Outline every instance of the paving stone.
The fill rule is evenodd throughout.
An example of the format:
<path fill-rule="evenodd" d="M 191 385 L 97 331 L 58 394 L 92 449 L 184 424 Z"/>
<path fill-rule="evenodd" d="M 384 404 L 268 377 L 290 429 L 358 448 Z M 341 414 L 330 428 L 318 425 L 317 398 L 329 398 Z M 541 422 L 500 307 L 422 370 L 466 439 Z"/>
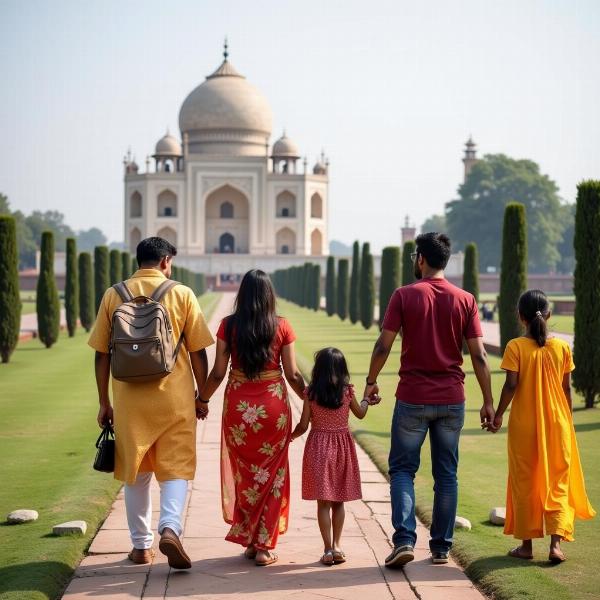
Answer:
<path fill-rule="evenodd" d="M 75 571 L 75 577 L 88 577 L 112 575 L 119 575 L 131 573 L 147 573 L 150 569 L 151 565 L 141 565 L 133 563 L 128 559 L 126 554 L 106 554 L 102 555 L 89 555 L 84 558 Z"/>
<path fill-rule="evenodd" d="M 458 516 L 455 519 L 455 528 L 460 529 L 464 529 L 470 531 L 472 528 L 471 522 L 466 518 Z"/>
<path fill-rule="evenodd" d="M 82 520 L 76 520 L 74 521 L 64 522 L 53 527 L 53 534 L 58 536 L 74 534 L 85 534 L 87 530 L 87 523 Z"/>
<path fill-rule="evenodd" d="M 141 598 L 142 591 L 147 577 L 146 573 L 129 573 L 112 576 L 84 577 L 72 579 L 62 598 L 65 600 L 87 600 L 91 597 L 106 600 L 130 600 L 133 598 Z"/>
<path fill-rule="evenodd" d="M 497 525 L 504 525 L 506 517 L 506 507 L 496 507 L 491 509 L 489 516 L 489 520 L 492 524 Z"/>
<path fill-rule="evenodd" d="M 19 509 L 14 511 L 7 515 L 6 521 L 11 524 L 19 524 L 36 521 L 40 517 L 37 511 L 29 509 Z"/>

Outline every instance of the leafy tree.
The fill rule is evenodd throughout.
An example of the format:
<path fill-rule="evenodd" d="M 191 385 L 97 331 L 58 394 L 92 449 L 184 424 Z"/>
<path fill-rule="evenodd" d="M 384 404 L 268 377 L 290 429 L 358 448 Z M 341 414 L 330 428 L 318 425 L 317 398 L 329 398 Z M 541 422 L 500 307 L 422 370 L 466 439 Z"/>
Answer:
<path fill-rule="evenodd" d="M 416 245 L 415 241 L 406 241 L 403 247 L 402 256 L 402 286 L 415 282 L 414 265 L 414 260 L 410 257 L 415 251 Z"/>
<path fill-rule="evenodd" d="M 93 251 L 96 246 L 103 246 L 107 244 L 107 238 L 101 230 L 95 227 L 89 228 L 91 229 L 79 231 L 77 237 L 77 243 L 82 251 Z"/>
<path fill-rule="evenodd" d="M 334 256 L 329 256 L 327 261 L 326 282 L 326 311 L 329 316 L 333 316 L 336 312 L 336 304 L 337 300 L 336 285 L 335 260 Z"/>
<path fill-rule="evenodd" d="M 110 287 L 109 266 L 109 254 L 107 246 L 99 246 L 94 249 L 94 283 L 95 305 L 95 312 L 97 313 L 103 296 L 106 290 Z"/>
<path fill-rule="evenodd" d="M 361 290 L 360 302 L 361 323 L 365 329 L 369 329 L 373 323 L 373 319 L 375 300 L 375 286 L 373 257 L 370 252 L 370 243 L 363 243 L 360 274 L 361 278 L 360 292 Z"/>
<path fill-rule="evenodd" d="M 17 231 L 15 218 L 5 213 L 0 216 L 0 356 L 2 363 L 8 363 L 11 355 L 17 345 L 19 337 L 22 305 L 20 300 L 19 287 L 17 244 Z M 1 209 L 4 196 L 0 195 L 0 211 Z"/>
<path fill-rule="evenodd" d="M 9 205 L 8 197 L 0 192 L 0 215 L 6 215 L 11 216 L 10 203 Z"/>
<path fill-rule="evenodd" d="M 381 262 L 381 272 L 379 296 L 379 323 L 382 324 L 389 301 L 393 293 L 400 285 L 400 250 L 398 246 L 383 247 Z"/>
<path fill-rule="evenodd" d="M 120 250 L 116 249 L 110 250 L 109 259 L 110 263 L 109 268 L 109 272 L 110 284 L 113 285 L 121 281 L 122 281 L 122 269 L 121 254 Z"/>
<path fill-rule="evenodd" d="M 34 240 L 40 240 L 44 231 L 53 231 L 55 247 L 61 248 L 65 247 L 67 237 L 75 237 L 75 233 L 64 221 L 64 215 L 58 211 L 35 211 L 24 219 L 31 232 Z"/>
<path fill-rule="evenodd" d="M 352 266 L 350 283 L 349 306 L 349 316 L 352 323 L 357 323 L 360 318 L 360 246 L 358 241 L 354 241 L 353 248 Z"/>
<path fill-rule="evenodd" d="M 527 282 L 527 227 L 524 204 L 514 202 L 507 205 L 505 209 L 502 242 L 502 255 L 500 285 L 499 308 L 501 352 L 504 353 L 507 343 L 512 339 L 522 334 L 522 327 L 519 319 L 517 307 L 520 296 L 526 290 Z"/>
<path fill-rule="evenodd" d="M 575 267 L 574 236 L 575 232 L 575 220 L 576 204 L 563 204 L 560 208 L 560 222 L 564 224 L 564 228 L 562 234 L 562 241 L 558 247 L 560 258 L 557 268 L 559 272 L 567 274 L 573 274 Z"/>
<path fill-rule="evenodd" d="M 93 324 L 95 316 L 94 289 L 94 280 L 92 270 L 92 260 L 90 252 L 81 252 L 78 258 L 79 290 L 79 315 L 80 321 L 86 332 L 89 332 Z"/>
<path fill-rule="evenodd" d="M 421 227 L 421 233 L 438 232 L 442 233 L 446 231 L 447 224 L 445 215 L 434 214 L 425 220 Z"/>
<path fill-rule="evenodd" d="M 484 269 L 500 266 L 501 255 L 500 248 L 502 215 L 506 205 L 513 200 L 523 203 L 526 207 L 528 224 L 529 268 L 530 272 L 546 272 L 554 270 L 560 261 L 558 249 L 566 223 L 561 222 L 561 206 L 556 184 L 546 175 L 540 173 L 539 165 L 530 160 L 516 160 L 501 154 L 486 156 L 474 165 L 464 183 L 458 188 L 459 198 L 446 204 L 446 216 L 449 234 L 456 246 L 463 246 L 473 240 L 478 246 L 480 263 Z"/>
<path fill-rule="evenodd" d="M 345 320 L 348 315 L 349 276 L 349 259 L 340 259 L 338 263 L 337 303 L 337 313 L 341 320 Z"/>
<path fill-rule="evenodd" d="M 74 238 L 67 238 L 66 243 L 66 267 L 65 290 L 65 309 L 67 326 L 69 337 L 74 337 L 77 326 L 77 321 L 79 313 L 79 292 L 78 271 L 76 242 Z"/>
<path fill-rule="evenodd" d="M 131 257 L 129 252 L 125 251 L 121 253 L 121 274 L 122 280 L 126 280 L 130 278 L 131 274 Z"/>
<path fill-rule="evenodd" d="M 39 338 L 48 349 L 57 341 L 60 327 L 60 305 L 57 287 L 54 274 L 54 234 L 50 231 L 42 232 L 41 246 L 40 271 L 37 284 L 36 305 Z"/>
<path fill-rule="evenodd" d="M 578 184 L 575 225 L 575 253 L 576 261 L 574 281 L 574 291 L 576 299 L 575 312 L 575 324 L 574 359 L 576 366 L 573 376 L 574 387 L 585 396 L 585 408 L 593 408 L 596 396 L 600 393 L 600 310 L 599 306 L 600 292 L 600 181 L 589 180 Z"/>
<path fill-rule="evenodd" d="M 479 301 L 479 282 L 478 278 L 479 272 L 477 246 L 474 242 L 467 244 L 465 250 L 463 272 L 463 289 L 471 293 L 475 297 L 476 301 Z"/>

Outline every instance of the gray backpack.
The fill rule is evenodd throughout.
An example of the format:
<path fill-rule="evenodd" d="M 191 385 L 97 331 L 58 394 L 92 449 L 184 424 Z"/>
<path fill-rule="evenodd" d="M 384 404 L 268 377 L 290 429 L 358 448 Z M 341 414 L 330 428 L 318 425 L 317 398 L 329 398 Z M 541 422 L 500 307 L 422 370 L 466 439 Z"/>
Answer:
<path fill-rule="evenodd" d="M 158 286 L 151 296 L 134 296 L 124 282 L 117 283 L 113 287 L 124 302 L 113 312 L 110 344 L 111 368 L 112 377 L 117 380 L 130 383 L 151 381 L 163 378 L 173 372 L 183 337 L 183 332 L 174 348 L 172 327 L 168 312 L 160 302 L 166 293 L 180 282 L 166 280 Z"/>

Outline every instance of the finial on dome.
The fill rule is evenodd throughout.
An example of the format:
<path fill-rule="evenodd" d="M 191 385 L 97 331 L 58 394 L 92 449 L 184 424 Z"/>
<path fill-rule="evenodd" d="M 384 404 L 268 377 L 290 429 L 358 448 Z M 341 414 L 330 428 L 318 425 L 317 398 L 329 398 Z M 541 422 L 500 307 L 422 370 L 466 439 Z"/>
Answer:
<path fill-rule="evenodd" d="M 224 42 L 224 50 L 223 52 L 224 60 L 227 61 L 229 55 L 228 50 L 228 40 L 226 35 Z"/>

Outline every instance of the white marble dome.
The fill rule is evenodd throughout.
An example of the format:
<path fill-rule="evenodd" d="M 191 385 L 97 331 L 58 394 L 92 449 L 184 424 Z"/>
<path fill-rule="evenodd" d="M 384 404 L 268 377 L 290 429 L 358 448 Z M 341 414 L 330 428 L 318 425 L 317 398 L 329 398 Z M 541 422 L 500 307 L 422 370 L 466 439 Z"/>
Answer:
<path fill-rule="evenodd" d="M 218 69 L 188 95 L 180 109 L 179 124 L 182 135 L 187 134 L 190 153 L 249 155 L 265 155 L 272 128 L 272 113 L 268 101 L 257 88 L 252 85 L 232 67 L 225 53 L 225 59 Z"/>
<path fill-rule="evenodd" d="M 168 132 L 157 142 L 155 149 L 155 156 L 181 156 L 182 152 L 181 145 L 178 140 Z"/>
<path fill-rule="evenodd" d="M 300 156 L 299 151 L 297 146 L 291 139 L 287 137 L 286 133 L 284 132 L 281 138 L 278 139 L 273 146 L 272 155 L 275 158 L 299 158 Z"/>

